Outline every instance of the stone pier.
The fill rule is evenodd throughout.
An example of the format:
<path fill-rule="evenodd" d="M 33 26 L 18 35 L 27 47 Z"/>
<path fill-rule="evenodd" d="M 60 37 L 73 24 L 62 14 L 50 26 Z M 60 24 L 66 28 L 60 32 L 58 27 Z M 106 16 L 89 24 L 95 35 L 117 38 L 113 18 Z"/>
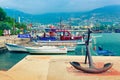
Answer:
<path fill-rule="evenodd" d="M 113 63 L 113 67 L 109 70 L 106 72 L 98 74 L 95 74 L 85 73 L 81 71 L 77 70 L 70 65 L 69 62 L 72 61 L 77 61 L 81 63 L 83 65 L 81 66 L 87 67 L 88 65 L 83 64 L 84 60 L 84 56 L 69 56 L 65 55 L 61 56 L 51 55 L 29 55 L 15 65 L 10 69 L 7 71 L 0 71 L 0 80 L 120 80 L 120 58 L 116 56 L 117 57 L 107 56 L 93 56 L 94 63 L 98 68 L 102 67 L 104 63 L 108 63 L 109 62 Z"/>

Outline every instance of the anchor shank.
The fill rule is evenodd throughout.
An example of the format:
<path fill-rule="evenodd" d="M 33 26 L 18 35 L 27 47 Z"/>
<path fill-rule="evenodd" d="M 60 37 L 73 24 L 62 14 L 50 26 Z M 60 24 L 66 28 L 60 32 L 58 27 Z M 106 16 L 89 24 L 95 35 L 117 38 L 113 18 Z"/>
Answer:
<path fill-rule="evenodd" d="M 87 63 L 87 58 L 88 54 L 87 53 L 87 49 L 86 51 L 85 62 L 86 65 Z"/>
<path fill-rule="evenodd" d="M 89 44 L 90 34 L 91 32 L 89 28 L 88 29 L 88 38 L 86 42 L 86 55 L 85 64 L 87 60 L 87 57 L 88 55 L 89 67 L 93 68 L 94 67 L 92 57 L 90 51 Z"/>
<path fill-rule="evenodd" d="M 90 51 L 89 46 L 85 47 L 87 48 L 88 59 L 89 63 L 89 67 L 92 68 L 94 67 L 93 62 L 93 61 Z"/>

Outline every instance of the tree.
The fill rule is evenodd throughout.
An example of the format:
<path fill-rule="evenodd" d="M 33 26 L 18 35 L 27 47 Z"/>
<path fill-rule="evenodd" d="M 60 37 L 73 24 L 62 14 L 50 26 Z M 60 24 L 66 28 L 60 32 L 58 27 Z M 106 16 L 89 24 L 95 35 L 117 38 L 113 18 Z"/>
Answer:
<path fill-rule="evenodd" d="M 19 28 L 17 29 L 22 29 L 26 30 L 27 28 L 27 26 L 23 23 L 17 23 L 19 22 L 15 23 L 15 27 Z"/>
<path fill-rule="evenodd" d="M 4 11 L 1 7 L 0 9 L 0 30 L 1 30 L 0 34 L 4 29 L 9 30 L 10 29 L 12 33 L 13 34 L 17 34 L 16 31 L 16 29 L 20 30 L 21 29 L 26 30 L 27 28 L 27 26 L 23 23 L 19 23 L 15 21 L 15 19 L 6 15 L 6 11 L 5 13 Z"/>
<path fill-rule="evenodd" d="M 0 21 L 4 21 L 6 17 L 6 14 L 2 8 L 0 8 Z"/>
<path fill-rule="evenodd" d="M 12 28 L 11 27 L 9 23 L 7 22 L 0 22 L 0 30 L 4 30 L 4 29 L 8 30 Z"/>
<path fill-rule="evenodd" d="M 7 22 L 11 24 L 12 25 L 13 25 L 15 21 L 14 18 L 12 18 L 8 16 L 7 15 L 4 21 L 5 22 Z"/>

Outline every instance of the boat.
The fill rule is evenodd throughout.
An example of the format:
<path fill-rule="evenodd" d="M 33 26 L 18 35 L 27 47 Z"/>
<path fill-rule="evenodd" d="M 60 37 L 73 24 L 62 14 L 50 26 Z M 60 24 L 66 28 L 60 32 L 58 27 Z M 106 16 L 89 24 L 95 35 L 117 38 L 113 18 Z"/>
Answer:
<path fill-rule="evenodd" d="M 41 40 L 43 41 L 38 40 L 40 41 L 34 41 L 32 42 L 38 45 L 47 45 L 51 46 L 49 45 L 59 46 L 64 45 L 62 46 L 75 45 L 84 45 L 86 43 L 83 41 L 75 41 L 77 40 L 70 41 L 72 40 L 62 41 L 61 40 L 51 41 L 52 40 L 47 41 Z"/>
<path fill-rule="evenodd" d="M 47 43 L 45 44 L 50 43 L 72 43 L 80 45 L 85 44 L 85 41 L 83 40 L 83 36 L 79 34 L 80 35 L 72 35 L 69 30 L 63 29 L 58 29 L 52 28 L 54 29 L 48 28 L 46 29 L 45 30 L 45 31 L 43 35 L 44 36 L 37 36 L 37 41 L 35 42 L 43 43 Z"/>
<path fill-rule="evenodd" d="M 5 43 L 5 45 L 9 51 L 14 51 L 23 52 L 27 52 L 27 51 L 24 46 L 23 46 L 16 44 L 9 43 Z"/>
<path fill-rule="evenodd" d="M 29 34 L 18 34 L 18 38 L 31 38 L 31 35 Z"/>
<path fill-rule="evenodd" d="M 96 51 L 98 55 L 107 56 L 114 56 L 116 55 L 112 52 L 108 50 L 98 50 Z"/>
<path fill-rule="evenodd" d="M 49 54 L 53 54 L 56 53 L 54 54 L 59 53 L 63 53 L 63 54 L 67 53 L 67 48 L 63 47 L 65 48 L 61 48 L 54 46 L 43 46 L 39 47 L 25 47 L 26 49 L 29 53 L 40 54 L 46 54 L 44 53 Z"/>
<path fill-rule="evenodd" d="M 98 55 L 107 56 L 115 56 L 115 52 L 114 54 L 113 52 L 108 50 L 104 50 L 102 47 L 98 46 L 98 50 L 96 50 L 96 51 Z"/>

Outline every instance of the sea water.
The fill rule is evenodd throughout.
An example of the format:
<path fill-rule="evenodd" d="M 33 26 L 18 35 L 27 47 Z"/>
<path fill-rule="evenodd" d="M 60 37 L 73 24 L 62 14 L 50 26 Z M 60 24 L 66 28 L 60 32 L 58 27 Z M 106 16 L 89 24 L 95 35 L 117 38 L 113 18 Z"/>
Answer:
<path fill-rule="evenodd" d="M 120 56 L 120 33 L 100 33 L 96 34 L 92 34 L 92 41 L 89 45 L 91 54 L 95 56 L 98 56 L 95 50 L 93 49 L 96 48 L 96 50 L 98 46 L 101 46 L 104 50 L 108 50 L 116 54 L 114 55 L 116 56 Z M 77 45 L 75 52 L 69 52 L 68 55 L 85 55 L 86 54 L 85 50 L 86 51 L 85 45 L 79 45 L 78 47 Z"/>
<path fill-rule="evenodd" d="M 91 43 L 89 45 L 91 54 L 94 56 L 98 56 L 94 49 L 95 47 L 98 48 L 96 47 L 101 46 L 104 48 L 102 49 L 108 50 L 115 53 L 115 56 L 120 56 L 120 33 L 100 33 L 96 34 L 92 34 L 93 39 Z M 2 53 L 0 53 L 0 70 L 4 70 L 5 68 L 5 70 L 9 69 L 14 65 L 17 63 L 26 56 L 31 54 L 27 53 L 13 52 L 6 51 L 8 52 Z M 77 45 L 75 51 L 73 52 L 68 52 L 67 55 L 76 55 L 78 56 L 85 55 L 86 48 L 85 45 Z M 59 56 L 58 54 L 57 56 Z"/>

